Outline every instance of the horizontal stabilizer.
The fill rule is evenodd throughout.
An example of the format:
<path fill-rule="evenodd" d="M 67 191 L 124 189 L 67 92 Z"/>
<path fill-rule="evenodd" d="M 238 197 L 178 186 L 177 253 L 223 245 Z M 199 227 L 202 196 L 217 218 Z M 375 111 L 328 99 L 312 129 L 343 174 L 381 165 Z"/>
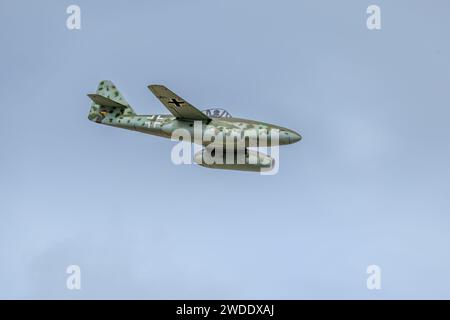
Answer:
<path fill-rule="evenodd" d="M 125 108 L 129 108 L 129 106 L 125 105 L 111 99 L 110 99 L 98 94 L 88 94 L 89 98 L 95 103 L 103 106 L 110 107 Z"/>

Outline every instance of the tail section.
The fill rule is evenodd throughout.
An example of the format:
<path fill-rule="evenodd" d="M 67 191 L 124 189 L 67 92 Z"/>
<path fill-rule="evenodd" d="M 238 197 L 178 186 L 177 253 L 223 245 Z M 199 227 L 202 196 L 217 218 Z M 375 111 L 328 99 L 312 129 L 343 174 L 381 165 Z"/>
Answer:
<path fill-rule="evenodd" d="M 96 94 L 87 94 L 93 102 L 88 116 L 89 120 L 97 122 L 102 122 L 103 119 L 108 116 L 113 117 L 135 115 L 134 111 L 116 87 L 112 82 L 107 80 L 104 80 L 99 83 Z"/>

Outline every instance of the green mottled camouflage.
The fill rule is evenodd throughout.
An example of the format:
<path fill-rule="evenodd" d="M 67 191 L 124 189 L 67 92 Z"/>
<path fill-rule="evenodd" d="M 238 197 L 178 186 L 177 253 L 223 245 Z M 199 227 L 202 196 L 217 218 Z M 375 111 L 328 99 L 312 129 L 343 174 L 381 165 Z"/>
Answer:
<path fill-rule="evenodd" d="M 150 89 L 172 114 L 142 115 L 137 115 L 116 87 L 111 81 L 104 80 L 100 82 L 96 93 L 101 96 L 112 100 L 111 105 L 117 105 L 113 102 L 119 103 L 122 107 L 103 105 L 93 102 L 88 117 L 91 121 L 107 125 L 141 132 L 162 137 L 171 138 L 174 131 L 178 129 L 186 129 L 190 134 L 192 143 L 194 141 L 194 121 L 200 121 L 204 135 L 200 142 L 203 146 L 211 143 L 210 135 L 223 136 L 223 148 L 227 147 L 227 137 L 240 137 L 245 136 L 257 139 L 258 143 L 263 138 L 268 137 L 267 143 L 271 145 L 282 145 L 294 143 L 302 139 L 299 134 L 291 130 L 279 126 L 257 121 L 231 117 L 221 118 L 209 117 L 187 102 L 163 86 L 157 85 L 148 86 Z M 277 130 L 279 134 L 279 142 L 271 141 L 270 134 Z"/>

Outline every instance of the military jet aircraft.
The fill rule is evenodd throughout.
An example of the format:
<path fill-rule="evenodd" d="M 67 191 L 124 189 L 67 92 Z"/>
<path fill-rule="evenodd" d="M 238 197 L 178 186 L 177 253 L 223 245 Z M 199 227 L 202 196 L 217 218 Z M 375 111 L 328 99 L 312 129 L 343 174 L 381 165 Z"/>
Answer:
<path fill-rule="evenodd" d="M 258 143 L 264 139 L 268 146 L 292 144 L 301 140 L 300 134 L 286 128 L 262 122 L 232 117 L 228 112 L 222 109 L 210 109 L 201 111 L 162 85 L 151 85 L 147 87 L 152 92 L 172 114 L 144 115 L 137 115 L 113 83 L 107 80 L 103 80 L 99 83 L 96 94 L 87 94 L 93 102 L 88 116 L 89 120 L 102 124 L 141 132 L 167 138 L 171 138 L 176 129 L 185 129 L 190 135 L 190 142 L 200 144 L 205 147 L 202 152 L 195 154 L 194 159 L 197 164 L 210 168 L 252 171 L 270 170 L 274 164 L 274 159 L 262 153 L 250 149 L 252 140 Z M 205 161 L 205 152 L 209 149 L 209 155 L 214 155 L 218 146 L 225 150 L 231 147 L 236 155 L 232 157 L 234 161 L 225 161 L 225 151 L 220 157 L 223 161 Z M 238 148 L 235 137 L 243 136 L 247 137 L 242 144 L 243 148 Z M 200 140 L 196 140 L 194 129 L 200 127 L 205 134 L 200 136 Z M 225 138 L 213 140 L 215 148 L 211 149 L 212 142 L 211 135 L 221 136 Z M 242 161 L 237 161 L 240 150 L 242 151 Z M 276 139 L 271 133 L 277 132 Z M 231 136 L 233 139 L 224 139 Z M 251 160 L 252 155 L 256 161 Z"/>

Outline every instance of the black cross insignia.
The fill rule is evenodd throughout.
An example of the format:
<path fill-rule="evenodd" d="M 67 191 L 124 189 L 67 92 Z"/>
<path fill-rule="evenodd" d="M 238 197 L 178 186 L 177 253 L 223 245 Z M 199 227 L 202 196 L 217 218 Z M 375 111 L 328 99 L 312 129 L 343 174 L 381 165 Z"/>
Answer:
<path fill-rule="evenodd" d="M 183 101 L 177 101 L 176 99 L 172 98 L 171 101 L 167 102 L 170 104 L 173 104 L 178 107 L 182 107 L 180 106 L 186 102 Z"/>

